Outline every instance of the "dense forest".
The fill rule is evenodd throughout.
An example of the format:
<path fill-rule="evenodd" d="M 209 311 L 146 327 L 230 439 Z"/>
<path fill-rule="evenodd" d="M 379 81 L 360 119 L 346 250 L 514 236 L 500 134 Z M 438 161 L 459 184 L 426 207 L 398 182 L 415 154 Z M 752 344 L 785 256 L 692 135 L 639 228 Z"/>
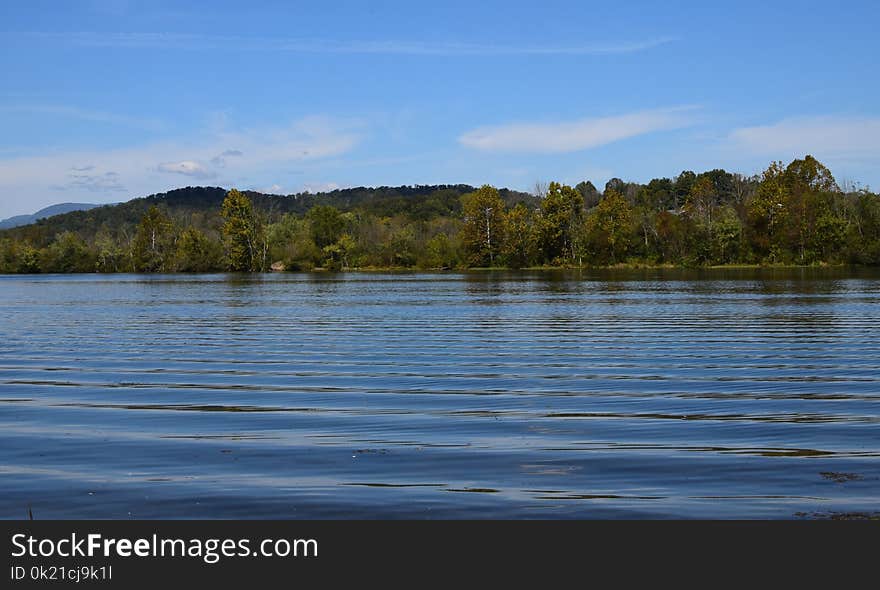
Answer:
<path fill-rule="evenodd" d="M 612 178 L 600 192 L 590 181 L 571 187 L 553 181 L 530 194 L 485 186 L 478 189 L 466 185 L 360 188 L 282 196 L 218 188 L 190 187 L 114 205 L 49 217 L 37 223 L 0 232 L 0 273 L 77 272 L 197 272 L 380 268 L 569 267 L 618 265 L 831 264 L 880 264 L 880 197 L 866 190 L 839 186 L 829 170 L 810 155 L 786 165 L 775 161 L 760 175 L 748 177 L 718 169 L 701 173 L 685 171 L 672 178 L 656 178 L 644 185 Z"/>

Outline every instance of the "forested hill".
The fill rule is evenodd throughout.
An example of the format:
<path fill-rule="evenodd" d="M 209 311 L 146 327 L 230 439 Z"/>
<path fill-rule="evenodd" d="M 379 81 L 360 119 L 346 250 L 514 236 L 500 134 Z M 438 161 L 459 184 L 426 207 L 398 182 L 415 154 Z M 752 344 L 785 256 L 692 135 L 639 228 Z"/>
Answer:
<path fill-rule="evenodd" d="M 102 206 L 86 211 L 76 211 L 42 219 L 35 223 L 0 232 L 0 237 L 25 241 L 38 248 L 45 247 L 63 232 L 73 232 L 89 242 L 97 235 L 106 235 L 115 239 L 133 235 L 142 218 L 151 206 L 156 205 L 180 226 L 192 226 L 208 232 L 220 230 L 220 207 L 228 189 L 217 187 L 185 187 L 113 205 Z M 390 217 L 401 215 L 418 220 L 447 216 L 458 217 L 461 211 L 461 196 L 475 190 L 471 185 L 457 184 L 453 185 L 432 185 L 365 187 L 348 188 L 319 193 L 302 193 L 287 195 L 276 195 L 250 191 L 243 191 L 251 200 L 257 210 L 265 215 L 267 222 L 274 222 L 287 213 L 302 215 L 316 205 L 329 205 L 343 212 L 357 210 L 376 217 Z M 501 196 L 510 207 L 520 202 L 536 207 L 539 199 L 527 193 L 501 189 Z"/>
<path fill-rule="evenodd" d="M 656 178 L 644 184 L 612 178 L 601 192 L 588 180 L 571 186 L 554 182 L 536 187 L 535 196 L 487 186 L 454 185 L 353 188 L 318 194 L 274 195 L 214 187 L 190 187 L 114 205 L 59 215 L 25 226 L 0 232 L 0 273 L 75 272 L 194 272 L 380 268 L 573 267 L 627 264 L 698 265 L 751 264 L 880 264 L 880 197 L 866 189 L 839 184 L 823 163 L 808 155 L 787 165 L 773 161 L 762 174 L 749 177 L 719 169 L 702 172 L 684 171 L 672 178 Z"/>

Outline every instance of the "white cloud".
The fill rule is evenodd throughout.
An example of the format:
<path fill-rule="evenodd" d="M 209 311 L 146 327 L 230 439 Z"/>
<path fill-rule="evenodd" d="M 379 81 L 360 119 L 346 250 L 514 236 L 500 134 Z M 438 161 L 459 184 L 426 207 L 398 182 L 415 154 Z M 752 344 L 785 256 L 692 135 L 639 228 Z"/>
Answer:
<path fill-rule="evenodd" d="M 614 116 L 581 119 L 572 121 L 549 123 L 514 123 L 502 125 L 481 127 L 467 132 L 459 137 L 459 142 L 469 148 L 491 152 L 554 153 L 574 152 L 597 147 L 628 138 L 656 131 L 676 129 L 690 125 L 692 121 L 688 113 L 692 111 L 693 107 L 649 110 Z"/>
<path fill-rule="evenodd" d="M 332 182 L 308 182 L 301 185 L 299 192 L 308 192 L 313 194 L 331 191 L 342 188 L 338 183 Z"/>
<path fill-rule="evenodd" d="M 266 194 L 283 194 L 283 186 L 276 183 L 269 186 L 255 189 L 258 192 Z"/>
<path fill-rule="evenodd" d="M 819 157 L 879 160 L 880 156 L 880 117 L 841 117 L 825 116 L 823 117 L 803 117 L 786 119 L 771 125 L 747 127 L 734 130 L 729 137 L 735 148 L 746 150 L 756 155 L 786 158 L 811 153 Z"/>
<path fill-rule="evenodd" d="M 119 202 L 121 192 L 129 199 L 181 186 L 181 175 L 201 180 L 210 179 L 224 186 L 243 185 L 261 181 L 271 183 L 291 169 L 291 165 L 306 169 L 323 164 L 328 159 L 351 151 L 362 137 L 361 122 L 323 117 L 306 117 L 286 126 L 270 129 L 214 130 L 195 137 L 181 138 L 120 149 L 80 150 L 39 155 L 0 157 L 0 194 L 8 195 L 0 202 L 0 217 L 29 212 L 57 202 L 57 190 L 69 192 L 68 200 L 75 200 L 74 191 L 89 192 L 88 202 Z M 210 162 L 219 155 L 224 159 L 223 166 Z"/>
<path fill-rule="evenodd" d="M 185 160 L 178 162 L 168 162 L 160 163 L 156 168 L 161 172 L 170 173 L 174 173 L 197 178 L 212 178 L 217 175 L 208 169 L 201 163 L 189 160 Z"/>

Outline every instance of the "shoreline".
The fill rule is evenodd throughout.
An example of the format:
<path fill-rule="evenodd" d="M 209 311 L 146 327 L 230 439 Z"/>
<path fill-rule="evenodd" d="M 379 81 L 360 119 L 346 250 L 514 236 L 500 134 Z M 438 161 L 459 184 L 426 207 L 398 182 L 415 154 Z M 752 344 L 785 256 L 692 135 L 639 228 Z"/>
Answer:
<path fill-rule="evenodd" d="M 0 276 L 98 275 L 178 275 L 184 276 L 193 275 L 230 274 L 253 275 L 317 274 L 370 273 L 476 273 L 511 272 L 601 271 L 666 270 L 696 271 L 711 270 L 792 270 L 796 269 L 815 270 L 852 268 L 853 269 L 870 269 L 879 267 L 872 265 L 841 263 L 825 263 L 805 265 L 789 264 L 750 264 L 746 263 L 722 265 L 691 266 L 668 264 L 637 264 L 624 263 L 615 265 L 597 266 L 534 266 L 518 268 L 508 267 L 425 268 L 403 267 L 357 267 L 334 270 L 319 266 L 308 270 L 275 270 L 244 272 L 225 270 L 215 270 L 200 272 L 162 272 L 150 273 L 129 271 L 109 272 L 0 273 Z"/>

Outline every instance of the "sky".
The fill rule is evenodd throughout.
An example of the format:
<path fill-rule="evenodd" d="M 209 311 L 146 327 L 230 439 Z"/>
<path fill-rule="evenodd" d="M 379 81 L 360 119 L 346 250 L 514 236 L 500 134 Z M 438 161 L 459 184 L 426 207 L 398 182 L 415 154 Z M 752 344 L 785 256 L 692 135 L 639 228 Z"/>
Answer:
<path fill-rule="evenodd" d="M 458 1 L 276 1 L 0 0 L 0 219 L 62 202 L 112 203 L 184 186 L 222 186 L 284 194 L 357 186 L 458 183 L 489 184 L 529 191 L 538 183 L 591 181 L 601 189 L 612 176 L 639 182 L 720 167 L 749 175 L 762 171 L 770 161 L 813 155 L 830 167 L 837 180 L 880 188 L 880 35 L 880 1 L 718 2 Z"/>

